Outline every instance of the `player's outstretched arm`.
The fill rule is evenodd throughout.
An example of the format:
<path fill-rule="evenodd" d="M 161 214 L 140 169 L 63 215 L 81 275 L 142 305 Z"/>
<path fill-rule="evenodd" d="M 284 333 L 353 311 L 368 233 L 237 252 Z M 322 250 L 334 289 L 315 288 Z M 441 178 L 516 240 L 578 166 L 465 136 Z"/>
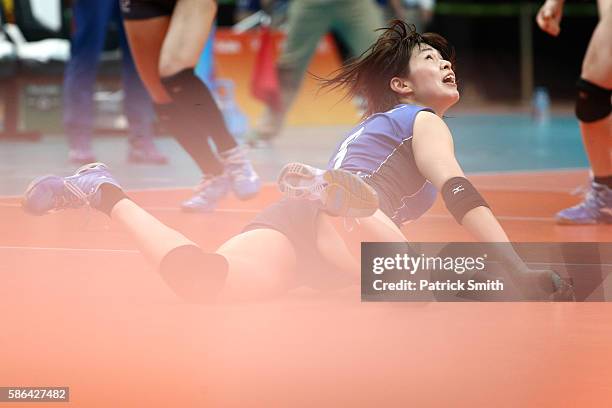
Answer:
<path fill-rule="evenodd" d="M 457 221 L 477 239 L 482 242 L 508 243 L 509 239 L 484 199 L 466 178 L 455 157 L 451 132 L 441 118 L 430 112 L 422 112 L 417 115 L 414 126 L 412 145 L 417 166 L 422 175 L 433 183 L 442 194 L 447 208 Z M 537 300 L 557 297 L 565 299 L 572 296 L 566 294 L 566 287 L 557 274 L 552 271 L 531 271 L 510 245 L 497 245 L 499 259 L 510 269 L 511 275 L 527 299 Z"/>
<path fill-rule="evenodd" d="M 424 177 L 432 182 L 437 189 L 442 192 L 448 209 L 457 220 L 461 224 L 478 240 L 484 242 L 508 242 L 508 237 L 484 200 L 467 179 L 455 157 L 452 134 L 442 119 L 430 112 L 422 112 L 417 115 L 413 131 L 413 149 L 417 166 Z"/>

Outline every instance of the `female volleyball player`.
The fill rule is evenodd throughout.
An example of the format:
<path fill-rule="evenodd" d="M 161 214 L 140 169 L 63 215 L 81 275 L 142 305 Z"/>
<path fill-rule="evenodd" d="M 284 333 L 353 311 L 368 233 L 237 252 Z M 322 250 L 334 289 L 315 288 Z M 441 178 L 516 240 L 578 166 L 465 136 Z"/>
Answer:
<path fill-rule="evenodd" d="M 489 242 L 508 242 L 508 238 L 485 201 L 466 178 L 455 158 L 451 134 L 441 117 L 459 98 L 453 66 L 452 50 L 441 36 L 431 33 L 420 35 L 401 21 L 394 21 L 360 59 L 344 67 L 324 85 L 346 87 L 350 94 L 358 93 L 368 100 L 368 117 L 350 132 L 333 153 L 327 170 L 320 170 L 298 163 L 286 165 L 279 178 L 279 186 L 288 196 L 264 210 L 238 235 L 225 242 L 215 253 L 206 253 L 180 233 L 164 225 L 128 198 L 103 164 L 86 165 L 70 177 L 45 176 L 32 182 L 25 193 L 24 208 L 34 214 L 87 204 L 107 214 L 121 225 L 135 238 L 143 252 L 158 267 L 163 277 L 178 294 L 189 300 L 202 300 L 218 294 L 224 297 L 253 298 L 277 294 L 305 281 L 313 284 L 334 285 L 349 277 L 355 278 L 359 269 L 359 251 L 356 245 L 363 241 L 405 241 L 398 226 L 422 215 L 434 202 L 437 190 L 441 191 L 449 211 L 477 240 Z M 528 270 L 518 256 L 512 251 L 505 257 L 527 298 L 544 300 L 564 286 L 553 272 Z"/>
<path fill-rule="evenodd" d="M 612 0 L 598 0 L 599 21 L 592 35 L 583 61 L 580 79 L 576 82 L 577 92 L 575 110 L 593 175 L 591 186 L 585 200 L 573 207 L 561 211 L 555 216 L 559 224 L 612 224 L 612 123 L 610 119 L 612 87 Z M 557 36 L 560 31 L 560 24 L 563 12 L 564 0 L 547 0 L 540 9 L 536 19 L 539 27 L 550 35 Z"/>
<path fill-rule="evenodd" d="M 221 197 L 225 196 L 231 187 L 238 198 L 245 199 L 257 194 L 260 189 L 260 180 L 247 159 L 243 150 L 227 130 L 223 117 L 206 85 L 196 77 L 194 70 L 209 34 L 217 8 L 215 0 L 120 0 L 128 41 L 140 76 L 155 104 L 158 117 L 163 126 L 172 134 L 198 165 L 203 174 L 203 178 L 194 197 L 182 204 L 185 211 L 212 211 Z M 214 142 L 219 156 L 214 154 L 208 142 L 209 135 Z"/>

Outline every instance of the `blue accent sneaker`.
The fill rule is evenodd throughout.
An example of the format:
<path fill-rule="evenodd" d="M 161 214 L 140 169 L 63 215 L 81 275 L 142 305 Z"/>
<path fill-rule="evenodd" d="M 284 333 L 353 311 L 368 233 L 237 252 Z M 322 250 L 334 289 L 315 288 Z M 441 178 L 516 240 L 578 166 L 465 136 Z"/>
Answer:
<path fill-rule="evenodd" d="M 42 215 L 52 211 L 57 211 L 69 208 L 77 208 L 88 206 L 95 208 L 99 206 L 101 199 L 100 186 L 106 182 L 120 188 L 119 184 L 110 173 L 106 165 L 102 163 L 92 163 L 79 168 L 73 176 L 61 177 L 53 175 L 48 175 L 37 178 L 30 183 L 25 192 L 22 201 L 22 206 L 25 211 L 34 215 Z"/>
<path fill-rule="evenodd" d="M 575 224 L 612 224 L 612 189 L 604 185 L 592 182 L 591 187 L 586 196 L 584 201 L 573 207 L 561 211 L 556 214 L 556 220 L 558 224 L 570 225 Z"/>
<path fill-rule="evenodd" d="M 331 215 L 357 218 L 370 216 L 378 209 L 379 201 L 375 190 L 357 175 L 343 169 L 322 170 L 300 163 L 289 163 L 282 169 L 278 179 L 278 184 L 280 191 L 290 198 L 297 199 L 305 199 L 319 201 L 322 209 Z"/>
<path fill-rule="evenodd" d="M 230 189 L 230 181 L 226 174 L 221 175 L 215 176 L 204 175 L 201 182 L 196 188 L 196 194 L 192 197 L 182 203 L 182 209 L 187 212 L 213 212 L 221 199 L 227 195 Z"/>
<path fill-rule="evenodd" d="M 225 173 L 229 178 L 233 192 L 241 200 L 246 200 L 258 194 L 261 189 L 261 180 L 253 168 L 252 165 L 246 156 L 246 150 L 239 146 L 220 154 L 225 168 Z"/>

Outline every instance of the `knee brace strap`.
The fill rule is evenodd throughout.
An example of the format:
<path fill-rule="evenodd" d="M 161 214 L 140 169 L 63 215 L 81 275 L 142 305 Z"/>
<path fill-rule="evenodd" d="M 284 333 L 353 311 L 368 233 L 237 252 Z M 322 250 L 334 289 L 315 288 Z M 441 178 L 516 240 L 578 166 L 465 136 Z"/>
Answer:
<path fill-rule="evenodd" d="M 609 115 L 611 111 L 611 90 L 603 88 L 595 84 L 581 78 L 577 82 L 576 86 L 578 91 L 576 100 L 575 111 L 577 118 L 583 122 L 592 122 L 603 119 Z"/>

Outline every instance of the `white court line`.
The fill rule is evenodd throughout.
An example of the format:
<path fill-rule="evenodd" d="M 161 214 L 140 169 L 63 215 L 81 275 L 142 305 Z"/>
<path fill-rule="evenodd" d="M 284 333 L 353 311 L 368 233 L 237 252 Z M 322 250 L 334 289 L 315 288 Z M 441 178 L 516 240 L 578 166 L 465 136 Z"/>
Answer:
<path fill-rule="evenodd" d="M 190 191 L 194 191 L 195 185 L 193 184 L 186 186 L 165 186 L 153 187 L 139 188 L 126 190 L 127 194 L 134 193 L 161 192 L 173 192 L 185 190 Z M 0 199 L 21 199 L 24 195 L 0 195 Z M 262 188 L 267 187 L 272 187 L 276 190 L 277 182 L 262 182 Z M 32 177 L 30 180 L 34 179 L 36 177 Z"/>
<path fill-rule="evenodd" d="M 573 263 L 551 262 L 538 262 L 525 260 L 525 264 L 530 265 L 554 266 L 572 266 L 595 267 L 612 267 L 612 264 L 606 263 L 597 264 L 589 263 Z M 487 263 L 497 265 L 502 264 L 502 261 L 490 261 Z M 553 246 L 558 243 L 552 243 Z M 535 244 L 542 244 L 540 243 L 532 243 Z"/>
<path fill-rule="evenodd" d="M 520 185 L 512 186 L 506 186 L 502 185 L 498 186 L 486 185 L 481 185 L 477 182 L 474 183 L 480 192 L 492 191 L 497 192 L 501 191 L 514 192 L 530 192 L 571 194 L 575 191 L 583 186 L 587 186 L 586 179 L 584 183 L 565 188 L 561 187 L 556 188 L 552 188 L 544 186 L 538 187 Z M 157 187 L 125 190 L 127 194 L 134 193 L 163 192 L 172 192 L 185 190 L 194 191 L 194 185 L 189 186 Z M 23 195 L 2 195 L 0 199 L 21 199 Z M 265 183 L 264 186 L 274 187 L 276 183 Z M 489 183 L 489 181 L 484 181 L 483 184 Z"/>
<path fill-rule="evenodd" d="M 511 193 L 515 192 L 519 193 L 524 192 L 551 193 L 558 193 L 562 194 L 575 195 L 574 192 L 582 187 L 580 185 L 572 187 L 564 188 L 545 188 L 525 186 L 489 186 L 479 186 L 478 183 L 474 183 L 478 188 L 479 191 L 486 192 L 506 192 Z"/>
<path fill-rule="evenodd" d="M 537 221 L 539 222 L 544 221 L 548 222 L 549 221 L 554 221 L 553 217 L 539 217 L 533 216 L 535 217 L 525 216 L 511 216 L 497 215 L 496 213 L 495 217 L 500 220 L 511 221 Z M 441 218 L 446 219 L 453 218 L 450 214 L 426 214 L 420 218 Z"/>
<path fill-rule="evenodd" d="M 534 221 L 545 222 L 552 221 L 553 217 L 508 216 L 501 215 L 496 215 L 497 219 L 509 221 Z M 263 209 L 217 209 L 210 213 L 200 213 L 203 215 L 212 215 L 215 213 L 239 213 L 256 214 L 260 213 Z M 142 208 L 148 211 L 165 212 L 175 212 L 187 215 L 198 215 L 198 213 L 188 213 L 176 207 L 144 207 Z M 448 219 L 453 217 L 450 215 L 442 214 L 426 214 L 419 218 L 437 218 Z M 0 203 L 0 207 L 9 207 L 16 208 L 21 206 L 18 204 L 14 204 Z"/>
<path fill-rule="evenodd" d="M 467 173 L 467 176 L 496 176 L 515 175 L 519 176 L 524 175 L 536 175 L 540 174 L 544 175 L 558 172 L 563 173 L 577 173 L 584 172 L 588 168 L 561 168 L 557 169 L 512 170 L 489 172 L 488 171 Z M 544 186 L 536 188 L 529 186 L 518 186 L 509 187 L 501 186 L 488 186 L 478 187 L 482 191 L 513 191 L 520 192 L 565 193 L 572 194 L 576 189 L 582 187 L 580 185 L 564 188 L 548 188 Z M 134 193 L 162 191 L 194 190 L 194 184 L 187 186 L 166 186 L 139 188 L 127 190 L 127 193 Z M 262 187 L 276 187 L 276 182 L 264 182 Z M 8 195 L 6 196 L 0 196 L 0 198 L 7 198 L 12 199 L 21 198 L 21 195 Z M 158 179 L 162 182 L 171 179 Z M 151 178 L 153 181 L 155 178 Z"/>
<path fill-rule="evenodd" d="M 70 252 L 77 252 L 87 253 L 91 252 L 96 253 L 112 253 L 135 254 L 140 254 L 141 252 L 137 250 L 117 249 L 84 248 L 47 247 L 10 246 L 0 246 L 0 250 L 19 251 L 47 251 Z M 595 264 L 590 263 L 588 264 L 566 263 L 552 262 L 533 262 L 527 261 L 526 263 L 530 265 L 555 266 L 560 267 L 571 267 L 575 266 L 582 267 L 612 267 L 612 264 L 607 263 Z M 492 264 L 498 264 L 501 262 L 493 261 Z"/>
<path fill-rule="evenodd" d="M 542 265 L 547 266 L 545 265 L 556 266 L 574 266 L 595 267 L 601 266 L 604 267 L 612 267 L 612 264 L 607 263 L 597 264 L 590 264 L 592 263 L 586 264 L 567 263 L 545 262 L 532 262 L 526 261 L 526 264 L 531 265 Z"/>
<path fill-rule="evenodd" d="M 260 213 L 263 209 L 217 209 L 210 213 L 205 212 L 201 213 L 194 212 L 192 213 L 183 211 L 183 210 L 177 207 L 142 207 L 147 211 L 170 212 L 178 212 L 187 215 L 197 215 L 199 214 L 204 215 L 208 214 L 211 215 L 215 213 L 247 213 L 252 214 L 250 213 L 256 214 Z"/>
<path fill-rule="evenodd" d="M 479 171 L 467 173 L 468 176 L 473 175 L 493 176 L 502 175 L 532 175 L 540 173 L 544 175 L 552 173 L 579 173 L 584 172 L 590 169 L 586 167 L 570 167 L 568 168 L 540 169 L 511 170 L 485 171 Z"/>
<path fill-rule="evenodd" d="M 196 213 L 189 213 L 184 211 L 177 207 L 141 207 L 148 211 L 171 212 L 180 212 L 186 214 L 198 214 Z M 213 212 L 208 214 L 213 214 L 217 212 L 222 213 L 258 213 L 262 210 L 250 209 L 217 209 Z M 0 203 L 0 207 L 11 208 L 21 208 L 21 205 L 16 203 Z M 206 214 L 208 213 L 201 213 Z"/>
<path fill-rule="evenodd" d="M 53 247 L 40 247 L 18 246 L 0 246 L 0 250 L 7 250 L 11 251 L 16 250 L 23 250 L 46 251 L 81 252 L 87 252 L 110 253 L 121 253 L 138 254 L 141 252 L 137 250 L 117 249 L 111 249 L 89 248 L 75 248 Z"/>
<path fill-rule="evenodd" d="M 532 221 L 545 222 L 552 221 L 554 217 L 522 216 L 496 215 L 497 219 L 509 221 Z M 239 213 L 256 214 L 260 213 L 263 209 L 217 209 L 211 213 L 202 213 L 202 215 L 208 214 L 211 215 L 215 213 Z M 188 213 L 177 207 L 144 207 L 142 208 L 148 211 L 167 212 L 175 212 L 182 213 L 186 215 L 196 215 L 199 213 Z M 419 218 L 444 218 L 442 219 L 452 218 L 452 215 L 442 214 L 426 214 Z M 0 207 L 17 208 L 21 207 L 21 204 L 0 203 Z"/>

